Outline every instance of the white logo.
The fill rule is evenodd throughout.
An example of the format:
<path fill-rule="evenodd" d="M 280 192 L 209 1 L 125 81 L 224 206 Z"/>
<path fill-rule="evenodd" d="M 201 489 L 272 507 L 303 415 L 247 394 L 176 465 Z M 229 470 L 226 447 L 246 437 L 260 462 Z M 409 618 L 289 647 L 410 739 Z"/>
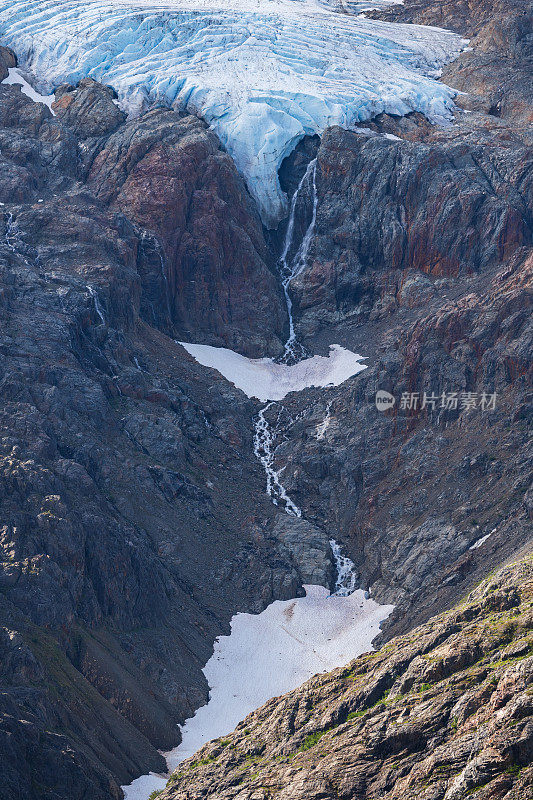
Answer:
<path fill-rule="evenodd" d="M 388 409 L 393 407 L 395 403 L 395 397 L 386 391 L 380 389 L 376 394 L 375 400 L 376 408 L 380 411 L 385 411 Z"/>

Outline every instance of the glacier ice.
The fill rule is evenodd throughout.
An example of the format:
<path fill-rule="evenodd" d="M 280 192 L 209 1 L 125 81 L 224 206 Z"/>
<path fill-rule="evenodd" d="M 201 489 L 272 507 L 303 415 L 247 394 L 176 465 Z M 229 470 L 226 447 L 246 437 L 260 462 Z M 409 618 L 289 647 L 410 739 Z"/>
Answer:
<path fill-rule="evenodd" d="M 118 91 L 122 106 L 133 113 L 148 103 L 176 104 L 206 119 L 232 157 L 257 202 L 265 225 L 272 227 L 288 213 L 287 200 L 279 185 L 277 171 L 282 161 L 304 135 L 319 133 L 334 123 L 347 128 L 382 111 L 401 115 L 416 109 L 434 120 L 450 118 L 454 91 L 435 80 L 443 65 L 455 57 L 466 43 L 458 35 L 434 28 L 369 20 L 356 12 L 385 4 L 384 0 L 166 0 L 89 0 L 83 3 L 71 0 L 0 0 L 0 38 L 18 53 L 22 67 L 32 70 L 43 92 L 65 82 L 74 83 L 87 75 L 110 84 Z"/>

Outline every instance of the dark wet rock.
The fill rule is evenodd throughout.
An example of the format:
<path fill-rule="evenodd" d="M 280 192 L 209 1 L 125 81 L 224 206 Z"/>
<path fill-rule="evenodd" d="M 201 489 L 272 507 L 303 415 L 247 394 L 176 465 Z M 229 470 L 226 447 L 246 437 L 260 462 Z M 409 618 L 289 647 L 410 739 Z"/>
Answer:
<path fill-rule="evenodd" d="M 79 154 L 98 153 L 117 124 L 124 127 L 110 91 L 89 81 L 59 92 L 57 117 L 12 86 L 0 86 L 0 202 L 4 203 L 0 223 L 0 505 L 0 617 L 2 621 L 0 747 L 3 799 L 98 800 L 121 797 L 120 785 L 145 772 L 165 768 L 161 753 L 179 742 L 178 725 L 207 699 L 207 687 L 201 669 L 209 658 L 213 642 L 237 610 L 259 611 L 274 599 L 287 599 L 300 591 L 301 580 L 289 553 L 270 534 L 275 510 L 264 495 L 263 472 L 252 453 L 252 403 L 217 376 L 200 368 L 180 346 L 157 329 L 171 325 L 163 284 L 146 279 L 163 245 L 113 204 L 101 201 L 83 181 L 85 165 Z M 158 315 L 152 327 L 141 319 L 152 309 Z M 194 194 L 182 174 L 183 193 Z M 222 165 L 236 186 L 238 176 Z"/>
<path fill-rule="evenodd" d="M 9 69 L 16 66 L 16 57 L 14 53 L 11 49 L 6 47 L 0 46 L 0 82 L 7 78 L 9 73 Z"/>
<path fill-rule="evenodd" d="M 273 535 L 286 547 L 297 567 L 302 583 L 320 585 L 332 588 L 334 584 L 335 572 L 333 557 L 327 536 L 323 531 L 305 520 L 284 514 L 279 514 L 273 528 Z"/>
<path fill-rule="evenodd" d="M 442 135 L 431 143 L 391 140 L 381 136 L 367 136 L 333 127 L 324 134 L 318 153 L 317 185 L 319 201 L 316 229 L 307 270 L 292 283 L 297 312 L 300 316 L 300 331 L 315 333 L 318 324 L 333 324 L 357 314 L 359 318 L 387 314 L 399 302 L 413 302 L 417 292 L 401 289 L 399 297 L 384 295 L 383 271 L 387 272 L 387 283 L 394 274 L 396 283 L 418 280 L 420 289 L 421 272 L 434 278 L 471 274 L 506 260 L 519 248 L 532 243 L 533 213 L 531 177 L 532 149 L 513 141 L 503 142 L 497 137 L 476 144 L 470 135 L 458 140 L 457 132 Z M 431 294 L 431 283 L 426 279 L 425 285 Z"/>
<path fill-rule="evenodd" d="M 285 311 L 258 215 L 231 158 L 222 151 L 216 138 L 199 119 L 167 109 L 156 109 L 137 121 L 130 121 L 108 140 L 91 167 L 88 184 L 104 202 L 121 211 L 142 228 L 157 237 L 162 246 L 163 265 L 160 256 L 154 258 L 150 273 L 152 284 L 156 270 L 163 273 L 171 318 L 180 339 L 223 344 L 249 355 L 277 354 L 281 347 L 280 338 L 285 325 Z M 258 306 L 256 298 L 263 298 Z"/>
<path fill-rule="evenodd" d="M 310 161 L 316 157 L 320 143 L 320 137 L 316 135 L 314 136 L 307 136 L 302 139 L 290 154 L 283 161 L 279 170 L 279 178 L 281 187 L 291 198 L 294 193 L 304 174 Z"/>

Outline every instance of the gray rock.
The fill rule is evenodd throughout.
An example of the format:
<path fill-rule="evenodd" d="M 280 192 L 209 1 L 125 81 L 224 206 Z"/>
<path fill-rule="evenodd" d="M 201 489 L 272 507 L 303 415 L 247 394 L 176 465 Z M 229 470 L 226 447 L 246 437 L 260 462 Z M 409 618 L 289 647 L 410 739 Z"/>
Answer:
<path fill-rule="evenodd" d="M 9 73 L 9 69 L 16 66 L 16 57 L 14 53 L 11 49 L 6 47 L 0 46 L 0 82 L 7 78 Z"/>
<path fill-rule="evenodd" d="M 335 567 L 332 553 L 327 534 L 314 525 L 303 519 L 281 514 L 276 517 L 272 533 L 275 537 L 289 552 L 291 558 L 297 569 L 303 584 L 310 584 L 321 585 L 331 589 L 335 581 Z"/>
<path fill-rule="evenodd" d="M 74 132 L 81 141 L 90 137 L 99 137 L 114 132 L 126 119 L 126 115 L 113 101 L 117 96 L 115 91 L 110 87 L 98 83 L 91 78 L 83 78 L 75 88 L 64 86 L 56 94 L 56 98 L 53 108 L 59 121 Z"/>

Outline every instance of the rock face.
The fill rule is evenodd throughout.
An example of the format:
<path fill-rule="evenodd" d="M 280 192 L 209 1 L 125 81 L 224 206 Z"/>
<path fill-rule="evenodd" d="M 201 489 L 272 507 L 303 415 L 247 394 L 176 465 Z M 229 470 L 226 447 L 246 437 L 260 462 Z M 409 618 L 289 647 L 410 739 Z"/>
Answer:
<path fill-rule="evenodd" d="M 103 136 L 114 132 L 126 119 L 126 114 L 118 108 L 113 101 L 116 97 L 116 93 L 111 87 L 103 86 L 90 78 L 83 78 L 76 87 L 65 85 L 58 88 L 55 93 L 55 101 L 52 107 L 60 122 L 82 140 Z"/>
<path fill-rule="evenodd" d="M 431 142 L 392 141 L 379 135 L 369 137 L 334 127 L 325 134 L 318 152 L 317 185 L 320 205 L 309 268 L 294 287 L 303 330 L 314 332 L 317 316 L 322 323 L 335 323 L 356 311 L 361 319 L 367 306 L 370 313 L 375 302 L 379 271 L 386 270 L 388 280 L 398 284 L 416 274 L 442 278 L 478 273 L 488 267 L 506 260 L 521 246 L 531 245 L 533 225 L 531 195 L 532 150 L 515 139 L 503 141 L 496 136 L 476 137 L 469 132 L 460 138 L 457 130 L 434 137 Z"/>
<path fill-rule="evenodd" d="M 476 1 L 466 4 L 451 0 L 434 4 L 425 0 L 414 0 L 369 15 L 397 21 L 439 25 L 472 36 L 471 48 L 446 68 L 442 79 L 463 92 L 456 100 L 469 113 L 458 114 L 453 128 L 443 130 L 430 126 L 417 113 L 402 119 L 382 115 L 356 133 L 334 128 L 325 133 L 318 151 L 317 186 L 319 203 L 315 235 L 308 268 L 293 285 L 295 300 L 301 310 L 301 333 L 313 335 L 321 324 L 360 321 L 369 310 L 376 319 L 381 304 L 387 315 L 395 305 L 391 297 L 400 285 L 424 273 L 435 277 L 466 276 L 507 260 L 521 246 L 532 247 L 531 120 L 533 116 L 533 97 L 530 76 L 533 60 L 533 4 Z"/>
<path fill-rule="evenodd" d="M 307 350 L 315 353 L 335 341 L 367 357 L 368 368 L 354 379 L 335 389 L 284 399 L 284 413 L 273 407 L 271 416 L 281 421 L 277 431 L 276 469 L 283 467 L 284 486 L 307 518 L 342 544 L 359 569 L 361 585 L 383 602 L 396 602 L 397 609 L 384 625 L 387 637 L 443 609 L 485 573 L 489 560 L 509 557 L 531 537 L 530 478 L 532 467 L 526 420 L 531 413 L 531 314 L 533 203 L 531 129 L 523 120 L 530 86 L 515 72 L 525 59 L 512 60 L 498 51 L 499 64 L 505 63 L 522 101 L 499 118 L 480 107 L 473 113 L 458 112 L 455 127 L 441 131 L 416 114 L 400 119 L 381 115 L 358 131 L 328 130 L 317 147 L 310 139 L 283 167 L 287 187 L 301 174 L 301 160 L 316 155 L 316 198 L 299 197 L 295 227 L 305 230 L 315 198 L 316 221 L 306 267 L 291 284 L 297 331 Z M 477 34 L 472 55 L 494 24 L 484 4 L 438 4 L 457 12 L 459 23 L 468 14 L 467 30 Z M 446 25 L 448 21 L 423 15 L 436 12 L 431 3 L 408 3 L 381 13 L 415 21 Z M 522 28 L 523 8 L 511 5 L 503 32 Z M 385 413 L 375 408 L 376 391 L 385 390 L 395 397 L 395 405 Z M 479 88 L 472 77 L 464 103 L 470 102 Z M 486 397 L 496 393 L 495 408 L 486 408 Z M 472 396 L 477 410 L 465 403 Z"/>
<path fill-rule="evenodd" d="M 0 82 L 4 80 L 8 77 L 9 72 L 9 68 L 12 68 L 16 66 L 16 59 L 15 55 L 11 49 L 6 47 L 0 46 Z"/>
<path fill-rule="evenodd" d="M 300 590 L 303 575 L 288 549 L 272 535 L 275 510 L 263 495 L 263 471 L 253 456 L 252 429 L 253 404 L 215 375 L 205 372 L 161 329 L 178 330 L 168 310 L 170 297 L 150 279 L 149 269 L 167 244 L 139 224 L 158 218 L 146 202 L 144 218 L 119 178 L 113 194 L 111 176 L 96 182 L 96 165 L 101 151 L 100 170 L 116 146 L 107 142 L 126 126 L 110 89 L 85 80 L 78 87 L 59 90 L 53 117 L 46 106 L 33 102 L 15 86 L 0 85 L 0 203 L 0 383 L 1 409 L 0 498 L 0 642 L 2 799 L 101 800 L 122 796 L 118 785 L 166 763 L 158 752 L 178 743 L 177 724 L 206 700 L 207 688 L 201 669 L 211 654 L 213 642 L 237 610 L 259 610 L 274 599 L 294 597 Z M 171 147 L 197 153 L 214 205 L 222 205 L 227 216 L 243 185 L 201 123 L 166 112 L 177 126 Z M 166 199 L 169 217 L 181 218 L 180 191 L 190 202 L 188 221 L 198 219 L 193 210 L 200 189 L 181 161 L 181 189 Z M 137 122 L 139 141 L 148 153 L 147 129 L 158 139 L 158 112 Z M 238 239 L 238 221 L 260 236 L 246 207 L 235 209 L 233 231 Z M 270 273 L 254 249 L 255 266 L 271 281 Z M 127 195 L 132 205 L 130 220 L 118 207 Z M 223 202 L 215 192 L 224 192 L 224 174 L 230 183 Z M 131 147 L 131 178 L 139 161 Z M 128 124 L 128 137 L 135 141 L 136 125 Z M 154 308 L 152 326 L 143 321 Z M 6 64 L 13 63 L 11 54 L 1 53 Z M 218 277 L 225 281 L 222 261 Z M 85 181 L 92 164 L 90 187 Z M 216 324 L 222 337 L 222 316 Z"/>
<path fill-rule="evenodd" d="M 306 397 L 285 399 L 287 423 L 278 431 L 280 445 L 276 453 L 276 468 L 285 465 L 284 484 L 290 496 L 302 508 L 305 517 L 342 543 L 360 570 L 360 582 L 380 600 L 399 603 L 395 613 L 385 624 L 408 626 L 445 606 L 476 577 L 482 577 L 491 557 L 509 556 L 531 536 L 531 518 L 528 503 L 531 469 L 527 420 L 530 413 L 531 357 L 531 292 L 533 260 L 521 248 L 507 265 L 494 267 L 477 276 L 440 282 L 413 275 L 395 288 L 382 284 L 389 308 L 376 299 L 376 317 L 350 329 L 340 324 L 335 331 L 347 337 L 341 342 L 370 357 L 368 368 L 351 383 Z M 395 397 L 395 407 L 384 413 L 375 407 L 376 390 L 385 389 Z M 495 407 L 482 410 L 482 395 L 496 394 Z M 472 396 L 477 407 L 468 409 L 465 399 Z M 453 400 L 443 409 L 442 394 Z M 322 437 L 316 432 L 328 421 Z M 483 538 L 480 548 L 470 549 Z"/>
<path fill-rule="evenodd" d="M 214 134 L 198 119 L 167 109 L 157 109 L 137 121 L 128 122 L 109 138 L 92 163 L 87 182 L 98 197 L 115 209 L 120 210 L 144 230 L 156 235 L 163 248 L 152 260 L 156 266 L 147 267 L 143 277 L 145 284 L 159 281 L 158 294 L 167 296 L 169 318 L 180 339 L 228 346 L 250 356 L 277 355 L 281 349 L 280 336 L 287 322 L 277 281 L 272 270 L 272 258 L 267 249 L 258 215 L 230 157 L 222 151 Z"/>
<path fill-rule="evenodd" d="M 533 4 L 527 0 L 470 0 L 466 3 L 449 0 L 433 2 L 425 0 L 410 0 L 401 8 L 397 6 L 378 12 L 370 12 L 369 16 L 389 20 L 439 26 L 458 32 L 470 38 L 470 48 L 444 69 L 442 79 L 449 85 L 469 94 L 466 98 L 458 97 L 458 104 L 470 109 L 482 110 L 492 116 L 515 119 L 522 124 L 532 122 L 533 88 L 531 82 L 531 73 L 533 57 Z"/>
<path fill-rule="evenodd" d="M 317 198 L 303 191 L 294 226 L 300 240 L 317 210 L 307 266 L 291 285 L 299 337 L 310 352 L 325 352 L 334 341 L 368 357 L 368 369 L 343 385 L 287 397 L 267 413 L 274 430 L 274 466 L 305 519 L 282 516 L 264 493 L 264 472 L 253 454 L 253 423 L 259 407 L 214 372 L 199 366 L 174 339 L 227 345 L 252 356 L 278 353 L 287 321 L 274 266 L 283 231 L 265 237 L 255 209 L 232 162 L 202 121 L 160 108 L 126 122 L 111 90 L 90 80 L 56 90 L 55 115 L 13 86 L 0 85 L 0 672 L 0 749 L 2 800 L 107 800 L 121 797 L 119 784 L 165 765 L 159 753 L 178 742 L 177 725 L 207 699 L 202 668 L 235 611 L 259 611 L 273 600 L 297 597 L 304 582 L 333 583 L 330 538 L 339 541 L 358 567 L 360 584 L 380 601 L 397 604 L 382 638 L 406 631 L 455 603 L 474 583 L 530 542 L 533 508 L 527 422 L 531 414 L 532 181 L 529 83 L 522 78 L 530 53 L 526 6 L 515 4 L 414 1 L 381 13 L 404 19 L 452 26 L 473 36 L 473 49 L 452 65 L 466 91 L 453 129 L 435 129 L 417 113 L 401 119 L 381 115 L 357 133 L 335 129 L 303 142 L 282 168 L 281 183 L 292 193 L 315 156 Z M 524 755 L 531 743 L 524 653 L 532 568 L 525 564 L 474 595 L 469 608 L 433 622 L 386 649 L 257 712 L 252 741 L 241 727 L 234 750 L 215 745 L 199 772 L 182 773 L 174 792 L 258 800 L 279 789 L 281 797 L 377 797 L 457 800 L 476 788 L 480 799 L 523 800 L 530 777 Z M 378 388 L 395 395 L 395 406 L 383 413 L 373 403 Z M 0 76 L 16 63 L 11 51 L 0 49 Z M 506 90 L 496 102 L 494 81 L 506 66 Z"/>
<path fill-rule="evenodd" d="M 364 655 L 330 674 L 317 676 L 283 698 L 274 698 L 243 721 L 232 735 L 208 744 L 174 773 L 158 800 L 232 800 L 260 800 L 274 796 L 284 800 L 324 800 L 380 798 L 387 800 L 461 800 L 468 797 L 515 800 L 533 797 L 533 706 L 531 689 L 533 681 L 533 561 L 531 556 L 484 581 L 457 608 L 390 642 L 381 651 Z"/>
<path fill-rule="evenodd" d="M 320 585 L 333 588 L 335 581 L 335 568 L 331 548 L 325 532 L 305 520 L 282 514 L 277 517 L 273 529 L 273 536 L 287 548 L 298 569 L 304 584 Z"/>

